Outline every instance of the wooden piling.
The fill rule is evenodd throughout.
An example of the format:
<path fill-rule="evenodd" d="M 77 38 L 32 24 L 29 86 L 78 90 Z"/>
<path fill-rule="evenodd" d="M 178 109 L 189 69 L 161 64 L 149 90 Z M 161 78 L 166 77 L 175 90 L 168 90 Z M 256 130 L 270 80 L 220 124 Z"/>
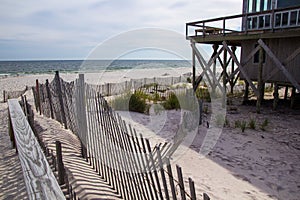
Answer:
<path fill-rule="evenodd" d="M 264 86 L 262 74 L 263 74 L 263 57 L 264 51 L 262 47 L 260 47 L 259 52 L 259 56 L 258 73 L 258 90 L 259 90 L 257 98 L 256 108 L 256 112 L 259 113 L 260 113 L 261 109 L 261 104 L 263 100 Z"/>
<path fill-rule="evenodd" d="M 291 97 L 290 108 L 294 108 L 295 104 L 296 94 L 296 88 L 294 87 L 292 87 Z"/>
<path fill-rule="evenodd" d="M 287 86 L 285 87 L 284 100 L 287 100 L 288 96 L 288 94 L 289 86 Z"/>
<path fill-rule="evenodd" d="M 274 91 L 273 95 L 274 99 L 273 102 L 273 109 L 276 110 L 278 105 L 279 97 L 278 88 L 279 90 L 278 83 L 274 83 Z"/>
<path fill-rule="evenodd" d="M 243 99 L 243 104 L 244 104 L 248 101 L 249 95 L 249 82 L 246 80 L 244 81 L 245 85 L 245 89 Z"/>

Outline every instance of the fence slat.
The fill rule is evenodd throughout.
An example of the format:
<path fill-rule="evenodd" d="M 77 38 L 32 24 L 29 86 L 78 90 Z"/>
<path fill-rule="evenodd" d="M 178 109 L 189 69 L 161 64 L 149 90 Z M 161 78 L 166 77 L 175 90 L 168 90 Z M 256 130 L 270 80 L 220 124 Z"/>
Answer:
<path fill-rule="evenodd" d="M 182 200 L 186 200 L 185 190 L 184 187 L 184 183 L 182 173 L 181 166 L 180 168 L 177 164 L 176 167 L 178 177 L 179 185 L 180 189 L 181 197 Z"/>

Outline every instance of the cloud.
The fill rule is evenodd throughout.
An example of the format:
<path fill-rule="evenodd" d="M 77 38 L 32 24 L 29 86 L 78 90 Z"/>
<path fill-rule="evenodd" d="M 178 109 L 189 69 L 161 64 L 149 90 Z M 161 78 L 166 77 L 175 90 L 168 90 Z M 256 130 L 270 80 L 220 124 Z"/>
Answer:
<path fill-rule="evenodd" d="M 201 0 L 188 0 L 184 1 L 180 0 L 169 1 L 153 0 L 128 0 L 124 1 L 116 0 L 83 0 L 64 1 L 54 0 L 50 1 L 42 0 L 41 1 L 31 0 L 22 1 L 16 0 L 2 0 L 0 11 L 0 40 L 11 41 L 11 45 L 15 45 L 19 42 L 23 44 L 20 48 L 27 44 L 26 48 L 29 49 L 31 44 L 36 48 L 40 48 L 51 44 L 52 49 L 64 49 L 66 52 L 57 51 L 61 54 L 69 55 L 68 49 L 72 51 L 76 50 L 75 54 L 85 58 L 86 49 L 94 46 L 117 34 L 139 28 L 153 27 L 173 30 L 185 34 L 185 23 L 191 21 L 233 14 L 241 13 L 242 8 L 240 0 L 213 0 L 209 1 Z M 55 54 L 43 56 L 56 58 L 59 55 Z M 2 54 L 0 59 L 5 59 Z M 22 51 L 22 49 L 16 49 L 16 51 Z M 30 57 L 36 57 L 33 53 Z M 8 60 L 10 55 L 6 54 Z M 9 41 L 5 44 L 9 46 Z M 10 56 L 15 57 L 15 55 Z"/>

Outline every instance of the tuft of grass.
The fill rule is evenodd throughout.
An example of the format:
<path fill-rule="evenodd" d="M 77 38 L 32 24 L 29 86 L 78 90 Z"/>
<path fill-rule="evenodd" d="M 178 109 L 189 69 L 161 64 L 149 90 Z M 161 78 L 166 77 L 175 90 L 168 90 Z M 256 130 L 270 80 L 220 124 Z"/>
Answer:
<path fill-rule="evenodd" d="M 269 120 L 267 119 L 266 118 L 260 126 L 260 128 L 262 131 L 266 131 L 266 129 L 269 124 Z"/>
<path fill-rule="evenodd" d="M 234 126 L 236 128 L 240 128 L 241 124 L 241 122 L 242 121 L 239 120 L 235 121 Z"/>
<path fill-rule="evenodd" d="M 242 121 L 240 125 L 240 127 L 242 131 L 243 132 L 244 132 L 246 128 L 246 123 L 247 125 L 246 121 Z"/>
<path fill-rule="evenodd" d="M 256 128 L 256 123 L 255 119 L 251 118 L 248 124 L 249 128 L 255 130 Z"/>
<path fill-rule="evenodd" d="M 243 131 L 241 132 L 244 132 L 246 128 L 247 122 L 243 120 L 244 121 L 237 120 L 236 122 L 235 120 L 234 126 L 235 124 L 235 128 L 239 128 Z"/>

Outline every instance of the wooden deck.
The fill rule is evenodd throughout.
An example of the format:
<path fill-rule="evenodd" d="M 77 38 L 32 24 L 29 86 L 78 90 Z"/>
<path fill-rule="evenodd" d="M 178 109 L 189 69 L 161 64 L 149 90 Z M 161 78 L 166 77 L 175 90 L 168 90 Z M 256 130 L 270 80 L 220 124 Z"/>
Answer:
<path fill-rule="evenodd" d="M 251 40 L 279 38 L 300 37 L 300 17 L 294 24 L 290 23 L 285 26 L 279 26 L 276 20 L 276 16 L 281 13 L 298 12 L 300 16 L 300 6 L 295 7 L 273 10 L 266 11 L 254 13 L 249 13 L 229 16 L 205 20 L 186 23 L 186 38 L 191 41 L 195 43 L 213 44 L 217 44 L 222 45 L 222 42 L 225 41 L 230 45 L 237 46 L 241 46 L 241 42 L 247 40 Z M 260 27 L 257 24 L 257 28 L 250 27 L 248 20 L 250 18 L 256 17 L 258 16 L 267 16 L 271 18 L 269 26 Z M 232 29 L 232 21 L 238 21 L 242 22 L 242 27 L 234 29 Z"/>

